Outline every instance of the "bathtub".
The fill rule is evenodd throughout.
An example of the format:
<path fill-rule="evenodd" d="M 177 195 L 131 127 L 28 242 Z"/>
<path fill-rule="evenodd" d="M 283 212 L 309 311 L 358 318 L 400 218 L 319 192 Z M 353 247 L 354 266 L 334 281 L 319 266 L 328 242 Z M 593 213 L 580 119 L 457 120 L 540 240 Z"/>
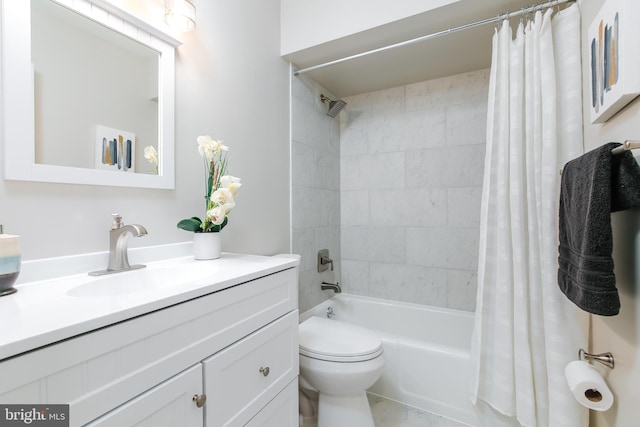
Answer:
<path fill-rule="evenodd" d="M 477 416 L 468 398 L 468 376 L 470 343 L 473 325 L 473 313 L 468 312 L 344 294 L 340 294 L 300 315 L 301 322 L 312 316 L 325 316 L 329 306 L 333 309 L 335 319 L 361 325 L 377 332 L 382 337 L 386 362 L 384 372 L 378 381 L 368 392 L 392 400 L 472 426 L 477 424 L 475 420 Z"/>

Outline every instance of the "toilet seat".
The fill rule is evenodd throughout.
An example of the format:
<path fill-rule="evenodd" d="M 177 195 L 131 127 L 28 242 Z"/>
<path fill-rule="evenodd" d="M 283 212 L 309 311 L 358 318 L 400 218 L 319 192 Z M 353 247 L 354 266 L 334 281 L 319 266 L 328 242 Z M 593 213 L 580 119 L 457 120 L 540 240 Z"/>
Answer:
<path fill-rule="evenodd" d="M 381 355 L 383 351 L 381 338 L 371 331 L 360 326 L 339 321 L 320 317 L 311 317 L 299 325 L 299 354 L 305 356 L 320 360 L 336 362 L 357 362 L 371 360 Z"/>

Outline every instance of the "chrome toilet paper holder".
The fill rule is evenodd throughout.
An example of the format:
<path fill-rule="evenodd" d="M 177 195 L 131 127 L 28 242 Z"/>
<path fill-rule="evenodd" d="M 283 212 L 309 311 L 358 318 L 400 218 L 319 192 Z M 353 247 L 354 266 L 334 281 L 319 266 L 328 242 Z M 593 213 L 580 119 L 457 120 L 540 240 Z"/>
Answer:
<path fill-rule="evenodd" d="M 606 366 L 611 369 L 614 369 L 615 365 L 613 354 L 609 352 L 598 354 L 593 354 L 587 353 L 584 349 L 580 348 L 578 354 L 580 360 L 592 361 L 590 360 L 596 361 Z"/>

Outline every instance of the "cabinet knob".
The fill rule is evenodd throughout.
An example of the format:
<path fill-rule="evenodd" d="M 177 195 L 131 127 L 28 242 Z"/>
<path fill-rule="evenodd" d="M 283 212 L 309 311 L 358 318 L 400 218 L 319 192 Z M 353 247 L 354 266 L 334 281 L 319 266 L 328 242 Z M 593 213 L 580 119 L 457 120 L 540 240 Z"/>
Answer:
<path fill-rule="evenodd" d="M 203 394 L 200 395 L 197 394 L 193 396 L 192 401 L 195 402 L 196 406 L 199 408 L 203 407 L 205 404 L 206 400 L 206 396 L 207 395 Z"/>
<path fill-rule="evenodd" d="M 261 367 L 259 371 L 265 377 L 267 377 L 268 376 L 270 372 L 270 368 L 268 367 Z"/>

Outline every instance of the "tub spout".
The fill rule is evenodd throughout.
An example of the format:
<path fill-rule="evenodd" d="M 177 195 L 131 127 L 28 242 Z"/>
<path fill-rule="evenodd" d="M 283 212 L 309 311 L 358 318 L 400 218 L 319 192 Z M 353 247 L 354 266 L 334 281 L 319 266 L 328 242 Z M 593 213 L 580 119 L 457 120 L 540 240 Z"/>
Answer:
<path fill-rule="evenodd" d="M 340 286 L 338 282 L 334 283 L 325 282 L 323 281 L 321 285 L 321 289 L 324 290 L 332 290 L 336 293 L 341 293 L 342 291 Z"/>

